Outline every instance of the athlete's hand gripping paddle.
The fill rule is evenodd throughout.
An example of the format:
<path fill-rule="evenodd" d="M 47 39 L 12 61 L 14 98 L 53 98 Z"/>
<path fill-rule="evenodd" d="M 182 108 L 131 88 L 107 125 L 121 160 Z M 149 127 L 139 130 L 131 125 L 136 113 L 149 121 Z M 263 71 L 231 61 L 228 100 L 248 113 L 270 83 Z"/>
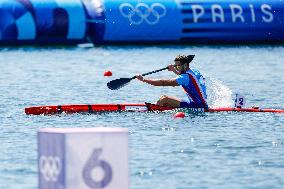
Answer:
<path fill-rule="evenodd" d="M 121 88 L 128 84 L 130 81 L 137 78 L 138 77 L 134 76 L 130 78 L 121 78 L 113 80 L 107 83 L 108 88 L 112 90 L 116 90 Z M 142 76 L 144 76 L 159 72 L 165 70 L 169 68 L 169 66 L 166 67 L 161 69 L 156 70 L 146 73 L 142 74 Z M 195 55 L 190 55 L 191 60 L 188 62 L 191 62 L 193 60 L 194 56 Z M 181 66 L 187 62 L 185 62 L 180 65 Z M 179 65 L 174 65 L 174 67 L 176 67 Z"/>

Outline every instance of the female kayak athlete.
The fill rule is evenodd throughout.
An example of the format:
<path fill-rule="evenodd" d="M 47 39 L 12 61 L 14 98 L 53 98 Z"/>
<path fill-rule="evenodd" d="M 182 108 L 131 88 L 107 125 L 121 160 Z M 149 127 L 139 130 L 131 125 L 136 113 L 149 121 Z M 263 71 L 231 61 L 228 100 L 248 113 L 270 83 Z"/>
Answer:
<path fill-rule="evenodd" d="M 178 55 L 175 59 L 175 65 L 168 65 L 168 70 L 173 72 L 178 75 L 176 78 L 170 79 L 146 79 L 140 74 L 136 75 L 136 78 L 141 81 L 154 86 L 182 86 L 188 97 L 188 100 L 182 100 L 175 97 L 168 96 L 162 95 L 157 102 L 157 105 L 162 106 L 174 108 L 203 108 L 208 109 L 207 100 L 205 80 L 204 78 L 198 70 L 190 68 L 189 64 L 193 60 L 195 55 Z"/>

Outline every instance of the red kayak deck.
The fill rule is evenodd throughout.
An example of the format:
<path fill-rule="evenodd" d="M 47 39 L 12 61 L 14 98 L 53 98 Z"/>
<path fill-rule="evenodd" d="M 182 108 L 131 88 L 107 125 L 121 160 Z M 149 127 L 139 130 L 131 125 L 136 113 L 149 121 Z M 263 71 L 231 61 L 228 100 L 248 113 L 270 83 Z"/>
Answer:
<path fill-rule="evenodd" d="M 111 112 L 117 112 L 121 111 L 134 112 L 160 111 L 164 111 L 176 109 L 174 108 L 162 107 L 157 105 L 148 103 L 142 104 L 99 104 L 89 105 L 85 104 L 73 105 L 68 105 L 46 106 L 41 106 L 31 107 L 25 108 L 25 113 L 28 115 L 42 115 L 57 114 L 64 113 L 68 114 L 75 113 L 88 113 Z M 280 113 L 284 113 L 284 110 L 280 109 L 263 109 L 256 107 L 250 108 L 209 108 L 209 111 L 202 108 L 185 108 L 190 111 L 199 112 L 212 112 L 210 113 L 217 112 L 263 112 Z"/>

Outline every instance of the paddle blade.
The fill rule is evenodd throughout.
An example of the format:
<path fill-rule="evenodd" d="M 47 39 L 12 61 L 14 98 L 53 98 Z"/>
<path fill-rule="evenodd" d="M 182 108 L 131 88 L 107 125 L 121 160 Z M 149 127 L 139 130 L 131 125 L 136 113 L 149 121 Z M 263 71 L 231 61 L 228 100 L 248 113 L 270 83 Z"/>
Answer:
<path fill-rule="evenodd" d="M 121 79 L 116 79 L 111 81 L 107 83 L 108 88 L 112 90 L 116 90 L 121 88 L 128 84 L 132 79 L 133 78 L 119 78 Z"/>

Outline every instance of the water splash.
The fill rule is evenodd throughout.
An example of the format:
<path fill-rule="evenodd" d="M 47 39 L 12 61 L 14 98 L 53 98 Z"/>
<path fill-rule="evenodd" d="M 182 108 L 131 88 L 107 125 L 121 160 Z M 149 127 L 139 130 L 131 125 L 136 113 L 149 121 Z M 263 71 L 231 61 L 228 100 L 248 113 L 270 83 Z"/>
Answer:
<path fill-rule="evenodd" d="M 207 77 L 207 88 L 208 102 L 209 106 L 213 108 L 220 107 L 231 107 L 233 106 L 232 95 L 232 91 L 220 81 L 216 79 Z"/>

